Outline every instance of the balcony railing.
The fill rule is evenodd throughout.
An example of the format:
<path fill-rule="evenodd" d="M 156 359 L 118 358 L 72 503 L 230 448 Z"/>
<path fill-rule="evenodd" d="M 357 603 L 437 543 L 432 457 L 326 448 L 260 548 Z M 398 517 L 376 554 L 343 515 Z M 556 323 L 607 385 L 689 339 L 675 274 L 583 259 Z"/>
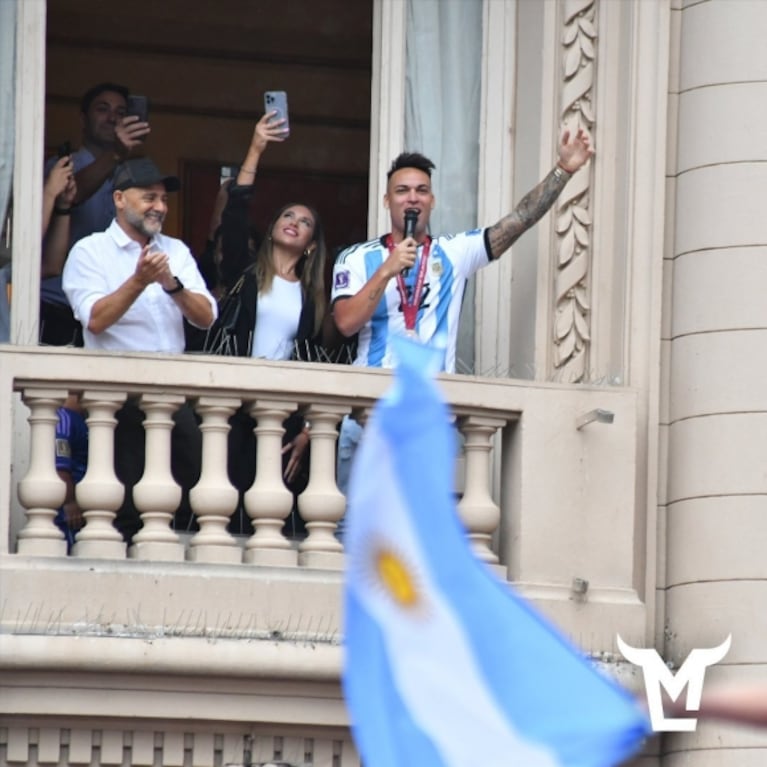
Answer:
<path fill-rule="evenodd" d="M 54 434 L 58 409 L 70 393 L 79 393 L 88 415 L 89 457 L 87 473 L 75 490 L 86 523 L 76 538 L 72 553 L 75 558 L 146 560 L 341 568 L 343 548 L 334 533 L 346 507 L 335 481 L 337 426 L 344 415 L 353 412 L 363 422 L 375 400 L 389 387 L 390 372 L 328 365 L 267 362 L 216 357 L 94 354 L 72 349 L 5 349 L 3 354 L 2 396 L 10 403 L 17 392 L 28 410 L 28 461 L 24 460 L 25 439 L 6 446 L 16 465 L 29 463 L 15 487 L 26 518 L 14 544 L 18 554 L 36 557 L 66 556 L 66 544 L 53 519 L 64 498 L 64 486 L 55 469 Z M 490 544 L 500 522 L 500 508 L 491 491 L 491 455 L 496 431 L 516 420 L 518 412 L 504 404 L 501 383 L 489 384 L 497 396 L 479 405 L 471 386 L 445 378 L 443 384 L 452 403 L 463 442 L 464 476 L 459 510 L 479 556 L 490 563 L 499 561 Z M 113 524 L 125 492 L 114 471 L 115 414 L 127 400 L 133 400 L 145 414 L 146 469 L 133 494 L 144 525 L 128 549 Z M 173 414 L 184 402 L 190 404 L 199 416 L 202 435 L 202 473 L 189 498 L 200 529 L 188 539 L 170 529 L 181 494 L 171 473 L 170 438 Z M 242 405 L 255 420 L 258 445 L 255 480 L 244 496 L 244 504 L 255 531 L 243 544 L 226 530 L 239 498 L 227 475 L 227 421 Z M 280 532 L 294 502 L 281 477 L 282 421 L 298 409 L 312 422 L 309 484 L 298 499 L 298 508 L 309 535 L 296 547 Z"/>
<path fill-rule="evenodd" d="M 346 504 L 335 483 L 337 427 L 344 414 L 354 413 L 362 420 L 391 383 L 390 371 L 321 364 L 283 363 L 192 355 L 104 354 L 72 349 L 4 346 L 0 352 L 0 455 L 12 457 L 0 464 L 0 564 L 24 584 L 57 561 L 69 572 L 78 564 L 118 578 L 121 561 L 150 580 L 154 572 L 174 572 L 187 586 L 195 567 L 216 566 L 219 577 L 237 580 L 233 568 L 280 573 L 285 598 L 289 600 L 288 571 L 328 588 L 343 567 L 343 548 L 335 534 Z M 631 390 L 445 375 L 438 379 L 462 437 L 456 479 L 459 512 L 477 556 L 535 598 L 554 600 L 565 607 L 591 599 L 616 603 L 618 613 L 637 606 L 636 513 L 636 394 Z M 75 492 L 86 521 L 69 556 L 62 535 L 53 521 L 65 493 L 56 471 L 53 444 L 57 407 L 75 391 L 88 411 L 89 465 Z M 133 494 L 143 525 L 129 548 L 112 523 L 125 493 L 113 470 L 115 413 L 130 398 L 145 412 L 146 469 Z M 202 471 L 189 499 L 200 530 L 180 536 L 170 525 L 180 494 L 170 470 L 171 415 L 184 402 L 193 407 L 199 417 L 202 436 Z M 230 535 L 226 526 L 239 498 L 227 475 L 227 420 L 243 404 L 255 419 L 258 446 L 255 479 L 243 500 L 255 532 L 247 538 Z M 281 479 L 282 421 L 298 409 L 312 422 L 309 482 L 297 503 L 309 535 L 299 542 L 285 538 L 281 529 L 294 500 Z M 306 606 L 321 618 L 320 602 Z M 79 621 L 72 596 L 70 621 Z M 340 630 L 335 617 L 330 632 Z"/>
<path fill-rule="evenodd" d="M 341 667 L 343 546 L 334 535 L 346 504 L 335 482 L 337 425 L 349 411 L 363 418 L 392 382 L 390 372 L 341 366 L 182 356 L 96 354 L 81 350 L 5 346 L 0 348 L 0 675 L 8 749 L 22 750 L 37 740 L 53 751 L 77 744 L 79 763 L 87 763 L 93 750 L 122 746 L 136 764 L 146 764 L 142 749 L 150 732 L 155 749 L 178 748 L 182 732 L 186 751 L 214 743 L 226 760 L 238 762 L 245 748 L 226 739 L 267 735 L 266 755 L 289 753 L 276 740 L 298 737 L 303 753 L 333 753 L 334 762 L 348 767 L 358 763 L 346 731 L 347 720 L 338 683 Z M 636 476 L 636 394 L 630 390 L 451 376 L 438 379 L 463 439 L 455 480 L 460 513 L 477 556 L 539 604 L 589 652 L 610 651 L 616 632 L 637 645 L 646 630 L 646 611 L 638 592 Z M 55 469 L 54 434 L 57 408 L 71 392 L 80 393 L 88 414 L 90 462 L 76 493 L 86 519 L 71 556 L 53 519 L 65 493 Z M 112 523 L 125 491 L 114 472 L 115 412 L 130 398 L 145 411 L 146 470 L 133 495 L 144 524 L 128 548 Z M 183 402 L 193 407 L 201 421 L 202 473 L 189 498 L 200 530 L 179 536 L 170 525 L 180 494 L 170 472 L 171 415 Z M 255 418 L 258 444 L 255 478 L 244 499 L 254 534 L 238 538 L 227 533 L 227 522 L 238 499 L 227 475 L 227 420 L 243 403 Z M 309 534 L 299 542 L 284 538 L 281 526 L 293 503 L 281 479 L 282 420 L 300 408 L 312 422 L 310 478 L 297 503 Z"/>

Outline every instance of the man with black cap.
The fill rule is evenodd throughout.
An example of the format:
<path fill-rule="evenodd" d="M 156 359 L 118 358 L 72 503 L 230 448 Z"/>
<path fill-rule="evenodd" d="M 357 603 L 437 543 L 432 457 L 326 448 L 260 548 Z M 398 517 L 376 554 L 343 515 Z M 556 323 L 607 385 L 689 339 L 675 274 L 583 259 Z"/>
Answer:
<path fill-rule="evenodd" d="M 116 217 L 106 231 L 93 234 L 77 242 L 71 250 L 63 271 L 63 287 L 76 318 L 83 324 L 85 348 L 112 350 L 179 353 L 184 351 L 183 318 L 200 329 L 208 328 L 216 318 L 217 304 L 207 289 L 191 252 L 182 241 L 160 234 L 166 216 L 168 192 L 177 191 L 180 185 L 176 177 L 163 175 L 149 158 L 129 159 L 116 169 L 114 180 Z"/>
<path fill-rule="evenodd" d="M 63 287 L 77 319 L 83 324 L 85 348 L 126 351 L 182 353 L 185 344 L 183 319 L 202 329 L 209 327 L 217 317 L 217 303 L 207 289 L 193 257 L 183 241 L 160 234 L 167 211 L 167 193 L 178 191 L 179 178 L 162 174 L 149 158 L 129 159 L 116 169 L 113 181 L 116 216 L 107 230 L 83 238 L 73 246 L 64 268 Z M 132 501 L 132 488 L 141 477 L 144 467 L 144 446 L 143 414 L 135 404 L 128 402 L 116 415 L 118 423 L 115 439 L 115 470 L 126 489 L 125 502 L 117 514 L 116 525 L 129 543 L 141 525 L 140 516 Z M 171 449 L 172 472 L 185 494 L 176 517 L 176 528 L 185 527 L 191 516 L 187 492 L 199 479 L 201 460 L 201 438 L 193 411 L 186 405 L 175 413 Z"/>

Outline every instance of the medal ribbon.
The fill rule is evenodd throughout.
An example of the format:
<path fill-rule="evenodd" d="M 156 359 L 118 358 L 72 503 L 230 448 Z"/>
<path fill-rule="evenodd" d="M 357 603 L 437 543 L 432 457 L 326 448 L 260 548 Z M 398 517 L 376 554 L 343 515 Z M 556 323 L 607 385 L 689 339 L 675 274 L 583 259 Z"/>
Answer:
<path fill-rule="evenodd" d="M 397 275 L 396 282 L 402 306 L 406 329 L 414 332 L 425 280 L 431 242 L 431 238 L 427 236 L 423 244 L 411 303 L 407 299 L 407 293 L 404 278 L 401 273 Z M 395 247 L 392 237 L 388 235 L 385 243 L 391 254 Z"/>

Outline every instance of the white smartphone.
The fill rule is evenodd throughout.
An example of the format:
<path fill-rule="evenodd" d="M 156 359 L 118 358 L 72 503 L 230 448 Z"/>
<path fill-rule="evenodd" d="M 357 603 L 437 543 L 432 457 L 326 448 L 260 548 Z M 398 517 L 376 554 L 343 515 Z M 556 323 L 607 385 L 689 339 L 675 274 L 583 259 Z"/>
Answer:
<path fill-rule="evenodd" d="M 276 111 L 277 113 L 272 120 L 283 119 L 286 120 L 282 127 L 285 137 L 289 136 L 290 132 L 287 96 L 286 91 L 267 91 L 264 96 L 264 103 L 265 113 Z"/>

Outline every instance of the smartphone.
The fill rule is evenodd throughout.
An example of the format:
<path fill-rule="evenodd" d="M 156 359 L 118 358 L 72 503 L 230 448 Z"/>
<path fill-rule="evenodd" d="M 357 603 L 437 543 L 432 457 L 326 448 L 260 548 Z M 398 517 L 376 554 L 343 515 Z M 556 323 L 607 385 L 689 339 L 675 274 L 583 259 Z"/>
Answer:
<path fill-rule="evenodd" d="M 277 113 L 272 120 L 284 119 L 285 123 L 281 126 L 286 137 L 290 134 L 288 107 L 287 99 L 287 95 L 285 91 L 267 91 L 264 96 L 264 107 L 267 114 L 276 110 Z"/>
<path fill-rule="evenodd" d="M 70 156 L 72 154 L 71 141 L 65 141 L 58 147 L 57 152 L 57 157 L 61 158 Z"/>
<path fill-rule="evenodd" d="M 132 94 L 128 96 L 127 103 L 126 115 L 129 116 L 133 115 L 138 116 L 140 122 L 148 122 L 149 104 L 147 97 L 142 95 L 136 95 Z"/>

